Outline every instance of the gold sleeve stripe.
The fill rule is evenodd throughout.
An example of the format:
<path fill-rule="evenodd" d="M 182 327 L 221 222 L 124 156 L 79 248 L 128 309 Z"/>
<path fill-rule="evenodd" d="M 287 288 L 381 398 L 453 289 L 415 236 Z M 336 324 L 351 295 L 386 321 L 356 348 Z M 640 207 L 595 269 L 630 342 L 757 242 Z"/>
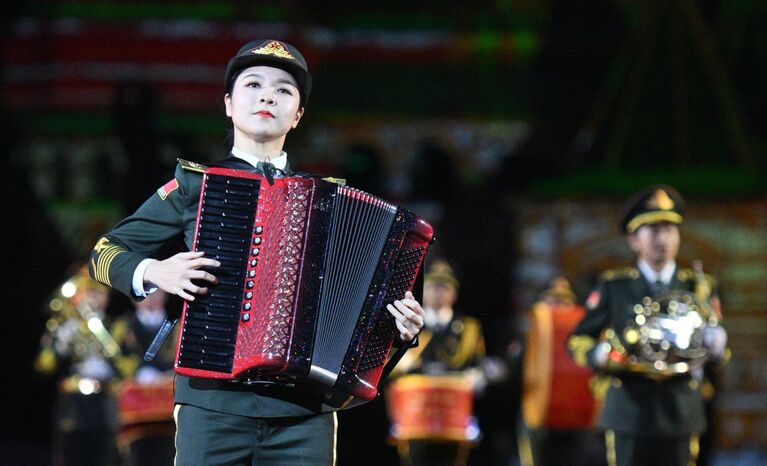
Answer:
<path fill-rule="evenodd" d="M 125 251 L 121 248 L 117 247 L 111 247 L 103 251 L 99 256 L 98 264 L 99 273 L 102 283 L 103 283 L 111 287 L 111 283 L 109 277 L 109 269 L 114 258 L 119 254 Z"/>
<path fill-rule="evenodd" d="M 97 261 L 93 264 L 94 268 L 94 275 L 96 280 L 108 286 L 112 286 L 109 277 L 109 267 L 116 256 L 125 251 L 123 248 L 116 246 L 105 246 L 97 256 Z"/>
<path fill-rule="evenodd" d="M 569 338 L 567 345 L 573 356 L 574 361 L 580 366 L 587 367 L 587 358 L 586 353 L 596 344 L 596 340 L 592 337 L 580 335 L 581 336 L 574 336 Z"/>

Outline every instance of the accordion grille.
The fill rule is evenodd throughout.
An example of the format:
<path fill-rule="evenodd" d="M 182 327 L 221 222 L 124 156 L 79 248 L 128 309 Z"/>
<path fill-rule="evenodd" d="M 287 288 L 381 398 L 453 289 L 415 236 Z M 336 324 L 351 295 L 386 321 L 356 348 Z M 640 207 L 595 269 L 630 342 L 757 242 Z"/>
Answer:
<path fill-rule="evenodd" d="M 298 183 L 287 183 L 284 189 L 274 189 L 266 190 L 261 193 L 259 215 L 256 219 L 257 226 L 266 221 L 263 225 L 265 247 L 261 249 L 259 270 L 257 276 L 258 288 L 261 292 L 256 294 L 253 308 L 256 315 L 252 326 L 244 326 L 237 340 L 248 343 L 240 346 L 237 356 L 247 359 L 259 355 L 268 355 L 271 359 L 283 362 L 287 360 L 294 315 L 293 308 L 297 293 L 298 276 L 302 257 L 309 204 L 311 197 L 311 186 Z"/>
<path fill-rule="evenodd" d="M 421 247 L 408 250 L 401 250 L 395 265 L 392 277 L 383 302 L 390 303 L 403 297 L 418 270 L 425 247 Z M 391 343 L 390 335 L 396 332 L 394 318 L 386 309 L 382 307 L 379 323 L 379 330 L 375 332 L 370 342 L 357 370 L 360 373 L 370 369 L 378 367 L 384 364 L 388 355 Z"/>

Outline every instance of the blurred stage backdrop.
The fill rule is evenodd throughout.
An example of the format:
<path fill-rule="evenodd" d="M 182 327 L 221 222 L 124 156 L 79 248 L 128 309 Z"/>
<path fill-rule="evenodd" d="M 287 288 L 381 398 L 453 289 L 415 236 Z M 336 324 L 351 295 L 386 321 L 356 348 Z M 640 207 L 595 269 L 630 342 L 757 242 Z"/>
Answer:
<path fill-rule="evenodd" d="M 753 458 L 767 448 L 767 159 L 767 5 L 757 1 L 675 0 L 622 1 L 506 0 L 383 2 L 361 0 L 330 5 L 310 1 L 142 2 L 57 1 L 4 7 L 1 80 L 3 183 L 10 282 L 6 282 L 3 343 L 11 357 L 2 377 L 2 404 L 24 407 L 4 417 L 1 455 L 15 464 L 46 464 L 54 384 L 34 376 L 31 366 L 46 317 L 46 301 L 76 263 L 85 259 L 96 238 L 172 177 L 176 157 L 204 163 L 224 157 L 227 123 L 223 111 L 223 71 L 226 61 L 244 42 L 257 37 L 279 38 L 298 46 L 308 61 L 315 83 L 305 116 L 285 147 L 296 167 L 349 179 L 349 184 L 409 206 L 435 223 L 438 237 L 433 254 L 455 263 L 463 283 L 458 308 L 479 318 L 486 329 L 489 353 L 505 358 L 511 369 L 508 381 L 491 388 L 477 404 L 484 440 L 471 456 L 471 464 L 516 464 L 514 439 L 519 393 L 518 352 L 512 351 L 524 332 L 524 313 L 551 277 L 565 275 L 583 295 L 599 270 L 632 261 L 617 228 L 617 209 L 628 194 L 647 183 L 664 182 L 679 188 L 690 205 L 679 262 L 701 259 L 706 271 L 719 276 L 733 357 L 720 382 L 715 433 L 721 458 Z M 380 400 L 341 416 L 339 464 L 393 464 L 397 458 L 386 440 L 388 423 Z M 115 296 L 114 314 L 130 307 Z"/>

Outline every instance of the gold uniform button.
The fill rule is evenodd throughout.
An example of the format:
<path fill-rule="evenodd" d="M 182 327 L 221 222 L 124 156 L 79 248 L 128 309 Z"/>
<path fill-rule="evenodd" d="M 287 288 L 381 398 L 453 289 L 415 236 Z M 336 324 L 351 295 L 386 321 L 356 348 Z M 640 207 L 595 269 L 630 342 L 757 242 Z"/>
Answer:
<path fill-rule="evenodd" d="M 691 379 L 688 383 L 689 387 L 693 390 L 697 390 L 699 387 L 699 383 L 697 380 L 693 379 Z"/>

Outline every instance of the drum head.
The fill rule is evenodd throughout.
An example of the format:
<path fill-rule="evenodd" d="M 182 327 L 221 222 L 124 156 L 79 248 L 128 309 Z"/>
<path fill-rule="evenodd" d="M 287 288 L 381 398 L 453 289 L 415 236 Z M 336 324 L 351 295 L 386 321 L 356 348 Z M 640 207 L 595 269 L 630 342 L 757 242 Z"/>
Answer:
<path fill-rule="evenodd" d="M 471 383 L 467 378 L 452 376 L 439 376 L 409 375 L 396 380 L 387 389 L 387 408 L 392 424 L 392 437 L 396 440 L 433 440 L 470 442 L 478 439 L 479 431 L 473 418 L 473 395 Z"/>

